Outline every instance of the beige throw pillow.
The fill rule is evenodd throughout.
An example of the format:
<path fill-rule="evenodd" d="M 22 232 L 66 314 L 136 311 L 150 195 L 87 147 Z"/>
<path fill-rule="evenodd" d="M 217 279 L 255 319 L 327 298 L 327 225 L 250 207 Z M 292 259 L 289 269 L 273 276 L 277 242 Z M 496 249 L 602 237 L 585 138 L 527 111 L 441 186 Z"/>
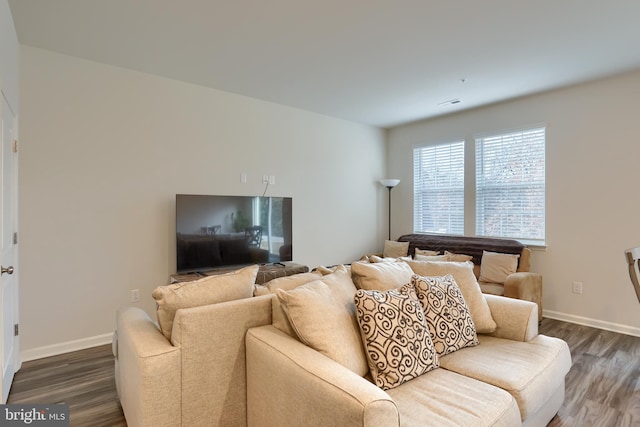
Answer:
<path fill-rule="evenodd" d="M 440 255 L 440 253 L 439 251 L 427 250 L 416 248 L 415 251 L 415 255 L 432 256 Z"/>
<path fill-rule="evenodd" d="M 448 259 L 447 255 L 424 255 L 416 254 L 414 258 L 414 260 L 419 261 L 448 261 Z"/>
<path fill-rule="evenodd" d="M 355 314 L 354 296 L 356 289 L 345 269 L 289 291 L 278 289 L 276 293 L 291 325 L 301 342 L 339 363 L 361 376 L 365 376 L 369 370 Z"/>
<path fill-rule="evenodd" d="M 459 262 L 461 262 L 472 261 L 473 257 L 474 256 L 463 254 L 458 254 L 447 251 L 445 251 L 446 261 Z"/>
<path fill-rule="evenodd" d="M 357 262 L 352 264 L 351 269 L 353 281 L 357 288 L 368 290 L 387 290 L 394 289 L 406 284 L 410 281 L 413 272 L 411 268 L 406 262 L 380 263 L 371 263 Z"/>
<path fill-rule="evenodd" d="M 438 357 L 431 339 L 423 310 L 417 298 L 416 291 L 410 283 L 398 289 L 386 291 L 386 292 L 358 290 L 355 296 L 355 302 L 362 339 L 365 345 L 370 371 L 376 385 L 385 391 L 439 367 Z"/>
<path fill-rule="evenodd" d="M 210 276 L 191 282 L 185 282 L 158 287 L 151 293 L 157 304 L 157 317 L 160 328 L 165 337 L 170 340 L 174 317 L 177 310 L 239 299 L 253 297 L 254 285 L 259 268 L 257 264 L 232 272 Z"/>
<path fill-rule="evenodd" d="M 404 257 L 408 256 L 409 242 L 401 242 L 386 240 L 384 246 L 383 257 L 390 257 L 395 258 Z"/>
<path fill-rule="evenodd" d="M 481 262 L 479 281 L 486 282 L 490 282 L 504 284 L 508 276 L 516 272 L 518 263 L 519 255 L 515 254 L 507 254 L 485 251 L 484 250 Z"/>
<path fill-rule="evenodd" d="M 268 294 L 275 294 L 278 289 L 289 290 L 294 289 L 299 286 L 319 279 L 323 277 L 322 273 L 316 270 L 315 272 L 301 273 L 274 279 L 266 283 L 261 291 Z M 278 298 L 272 298 L 272 324 L 280 330 L 291 335 L 295 335 L 295 333 L 293 332 Z M 257 295 L 257 291 L 253 293 Z"/>
<path fill-rule="evenodd" d="M 388 262 L 399 262 L 408 260 L 412 260 L 410 256 L 396 258 L 390 257 L 381 257 L 376 255 L 372 255 L 368 257 L 368 261 L 371 263 Z"/>
<path fill-rule="evenodd" d="M 387 257 L 388 258 L 378 256 L 376 255 L 372 255 L 368 257 L 368 261 L 371 263 L 388 262 L 397 262 L 397 258 L 393 258 Z"/>
<path fill-rule="evenodd" d="M 440 357 L 466 347 L 479 345 L 475 326 L 468 307 L 453 276 L 449 274 L 443 277 L 422 277 L 414 274 L 411 282 L 415 289 L 425 315 L 433 344 Z"/>
<path fill-rule="evenodd" d="M 451 273 L 462 292 L 464 298 L 469 308 L 478 333 L 489 333 L 494 332 L 497 326 L 492 317 L 491 312 L 484 296 L 481 291 L 473 271 L 473 263 L 469 261 L 465 262 L 446 262 L 412 261 L 407 263 L 416 274 L 422 276 L 444 276 Z"/>

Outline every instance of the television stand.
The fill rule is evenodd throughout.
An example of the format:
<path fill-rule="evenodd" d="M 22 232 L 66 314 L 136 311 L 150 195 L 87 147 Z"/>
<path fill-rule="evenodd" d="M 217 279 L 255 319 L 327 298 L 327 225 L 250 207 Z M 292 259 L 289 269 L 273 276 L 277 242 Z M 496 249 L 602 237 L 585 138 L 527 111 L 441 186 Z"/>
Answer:
<path fill-rule="evenodd" d="M 255 284 L 263 284 L 269 281 L 280 277 L 289 276 L 300 273 L 304 273 L 309 271 L 308 266 L 291 262 L 283 262 L 279 263 L 259 264 L 259 269 L 257 274 Z M 175 274 L 170 276 L 170 283 L 176 283 L 192 281 L 208 276 L 227 273 L 233 271 L 233 269 L 222 269 L 218 270 L 214 270 L 184 274 Z"/>
<path fill-rule="evenodd" d="M 263 284 L 269 281 L 280 277 L 289 276 L 300 273 L 305 273 L 309 271 L 308 266 L 291 262 L 279 262 L 281 263 L 264 264 L 260 266 L 256 279 L 256 284 Z"/>

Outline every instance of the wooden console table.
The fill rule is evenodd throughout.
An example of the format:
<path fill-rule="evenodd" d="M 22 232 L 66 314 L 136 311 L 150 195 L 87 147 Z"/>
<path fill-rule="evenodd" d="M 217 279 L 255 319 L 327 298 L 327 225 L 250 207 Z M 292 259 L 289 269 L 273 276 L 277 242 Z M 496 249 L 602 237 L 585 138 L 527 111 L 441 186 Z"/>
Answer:
<path fill-rule="evenodd" d="M 284 262 L 280 264 L 263 264 L 259 266 L 259 270 L 257 274 L 255 284 L 263 284 L 276 278 L 293 275 L 295 274 L 308 272 L 309 270 L 308 266 L 291 262 Z M 222 274 L 232 271 L 234 269 L 219 269 L 195 273 L 183 274 L 175 274 L 170 277 L 170 283 L 177 283 L 197 280 L 203 277 Z"/>

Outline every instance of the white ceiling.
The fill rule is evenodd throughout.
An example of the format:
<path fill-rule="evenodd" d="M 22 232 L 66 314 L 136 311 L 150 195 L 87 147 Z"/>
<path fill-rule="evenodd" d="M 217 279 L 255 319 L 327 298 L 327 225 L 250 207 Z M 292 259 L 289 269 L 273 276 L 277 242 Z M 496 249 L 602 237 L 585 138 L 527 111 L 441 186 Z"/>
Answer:
<path fill-rule="evenodd" d="M 640 1 L 632 0 L 310 0 L 9 0 L 20 43 L 87 59 L 180 80 L 379 127 L 388 127 L 640 68 Z M 457 105 L 437 106 L 441 102 L 457 98 L 463 101 Z"/>

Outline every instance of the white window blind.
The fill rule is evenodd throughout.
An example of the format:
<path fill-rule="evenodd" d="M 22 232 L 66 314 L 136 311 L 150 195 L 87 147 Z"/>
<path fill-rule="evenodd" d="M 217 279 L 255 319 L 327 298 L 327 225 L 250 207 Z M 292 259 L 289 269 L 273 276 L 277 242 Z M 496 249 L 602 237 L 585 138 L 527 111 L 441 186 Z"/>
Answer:
<path fill-rule="evenodd" d="M 476 138 L 476 234 L 482 236 L 515 238 L 530 243 L 544 243 L 545 235 L 545 127 L 480 138 Z"/>
<path fill-rule="evenodd" d="M 464 142 L 451 143 L 414 149 L 414 232 L 429 232 L 464 235 Z"/>

